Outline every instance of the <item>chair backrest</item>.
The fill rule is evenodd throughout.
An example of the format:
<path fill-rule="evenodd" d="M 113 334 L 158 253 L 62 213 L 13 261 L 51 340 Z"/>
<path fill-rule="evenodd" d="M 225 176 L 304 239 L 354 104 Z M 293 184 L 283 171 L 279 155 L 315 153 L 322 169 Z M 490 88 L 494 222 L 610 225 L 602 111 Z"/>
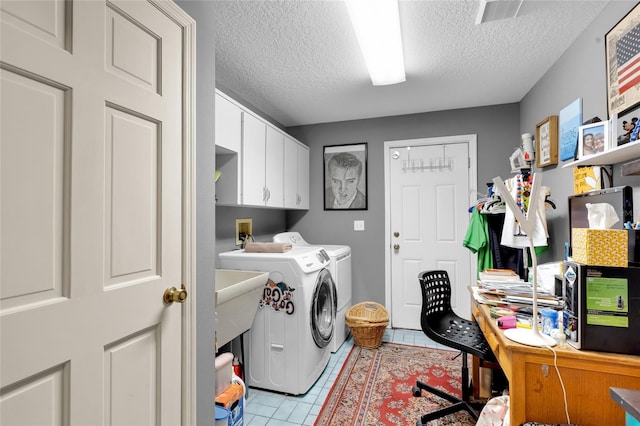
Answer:
<path fill-rule="evenodd" d="M 422 316 L 424 317 L 432 315 L 436 315 L 448 312 L 452 312 L 451 303 L 451 285 L 447 271 L 443 270 L 435 270 L 421 273 L 419 277 L 422 293 Z"/>
<path fill-rule="evenodd" d="M 451 285 L 447 271 L 443 270 L 434 270 L 420 273 L 418 277 L 421 286 L 422 296 L 421 326 L 424 333 L 430 338 L 436 342 L 462 351 L 471 353 L 484 359 L 494 356 L 477 324 L 458 316 L 451 307 Z"/>
<path fill-rule="evenodd" d="M 454 315 L 451 305 L 451 285 L 447 271 L 443 270 L 434 270 L 420 273 L 418 278 L 420 283 L 422 298 L 421 323 L 421 327 L 423 331 L 428 337 L 441 343 L 443 323 L 444 317 Z"/>

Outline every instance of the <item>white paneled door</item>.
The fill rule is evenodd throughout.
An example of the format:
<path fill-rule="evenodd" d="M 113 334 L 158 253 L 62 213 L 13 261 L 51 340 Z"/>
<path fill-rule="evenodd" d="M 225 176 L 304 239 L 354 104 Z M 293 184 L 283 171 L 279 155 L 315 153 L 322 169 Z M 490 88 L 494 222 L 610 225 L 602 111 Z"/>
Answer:
<path fill-rule="evenodd" d="M 421 294 L 418 279 L 419 272 L 437 269 L 447 270 L 452 281 L 452 306 L 460 316 L 470 318 L 470 296 L 466 287 L 471 284 L 474 258 L 462 244 L 469 220 L 469 195 L 475 182 L 475 171 L 469 168 L 475 147 L 475 136 L 423 139 L 386 142 L 386 158 L 388 174 L 388 250 L 390 286 L 389 291 L 392 327 L 420 330 Z"/>
<path fill-rule="evenodd" d="M 184 283 L 183 256 L 185 205 L 183 199 L 183 153 L 189 132 L 184 108 L 190 98 L 185 81 L 184 27 L 192 21 L 172 3 L 139 1 L 1 1 L 0 210 L 0 425 L 152 425 L 181 424 L 183 417 L 181 385 L 184 359 L 183 326 L 185 305 L 164 303 L 164 290 Z"/>

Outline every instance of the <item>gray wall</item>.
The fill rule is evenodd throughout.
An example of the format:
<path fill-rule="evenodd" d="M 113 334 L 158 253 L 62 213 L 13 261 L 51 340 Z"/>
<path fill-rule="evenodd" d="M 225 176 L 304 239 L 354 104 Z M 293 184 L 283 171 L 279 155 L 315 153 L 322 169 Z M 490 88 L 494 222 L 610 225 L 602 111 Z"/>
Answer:
<path fill-rule="evenodd" d="M 216 208 L 216 254 L 223 252 L 234 250 L 240 248 L 235 243 L 235 220 L 241 218 L 251 218 L 253 221 L 252 225 L 254 241 L 263 242 L 271 242 L 273 235 L 284 231 L 286 226 L 286 215 L 285 211 L 281 209 L 220 206 Z M 220 267 L 218 257 L 216 257 L 216 267 Z"/>
<path fill-rule="evenodd" d="M 478 134 L 478 187 L 481 192 L 486 192 L 486 183 L 497 175 L 510 175 L 509 156 L 520 142 L 518 104 L 502 105 L 343 122 L 288 128 L 291 134 L 310 147 L 310 208 L 308 212 L 288 211 L 286 229 L 299 231 L 307 241 L 316 244 L 343 244 L 352 246 L 353 289 L 353 303 L 369 300 L 384 304 L 385 278 L 384 155 L 384 141 L 470 134 Z M 323 146 L 329 145 L 368 142 L 368 211 L 325 211 L 323 203 L 324 190 L 323 175 Z M 353 220 L 365 220 L 365 231 L 353 231 Z"/>
<path fill-rule="evenodd" d="M 606 83 L 606 70 L 604 36 L 638 2 L 632 1 L 612 1 L 585 31 L 520 102 L 520 127 L 522 132 L 535 132 L 536 123 L 551 115 L 558 115 L 559 111 L 576 99 L 581 97 L 583 101 L 583 116 L 585 121 L 596 116 L 603 120 L 607 120 Z M 561 168 L 566 162 L 559 161 L 558 166 L 552 166 L 542 169 L 543 184 L 551 187 L 552 197 L 558 206 L 558 210 L 548 212 L 548 222 L 550 238 L 550 251 L 541 257 L 540 261 L 562 260 L 564 252 L 564 243 L 569 237 L 569 230 L 567 210 L 568 206 L 567 197 L 573 193 L 573 168 Z M 614 186 L 624 185 L 637 186 L 640 182 L 635 177 L 621 177 L 619 165 L 614 168 Z M 634 198 L 637 205 L 640 200 L 634 187 Z"/>
<path fill-rule="evenodd" d="M 215 131 L 213 118 L 215 113 L 215 61 L 214 28 L 206 24 L 207 18 L 215 13 L 214 2 L 177 0 L 177 4 L 196 20 L 196 62 L 196 154 L 196 273 L 197 293 L 190 296 L 195 297 L 196 321 L 195 327 L 196 345 L 196 376 L 197 396 L 196 407 L 197 425 L 211 424 L 215 416 L 215 407 L 213 403 L 215 395 L 215 347 L 214 343 L 215 323 L 213 306 L 215 305 L 214 264 L 211 260 L 215 255 L 215 232 L 216 222 L 214 198 L 215 185 L 212 177 L 215 166 Z"/>

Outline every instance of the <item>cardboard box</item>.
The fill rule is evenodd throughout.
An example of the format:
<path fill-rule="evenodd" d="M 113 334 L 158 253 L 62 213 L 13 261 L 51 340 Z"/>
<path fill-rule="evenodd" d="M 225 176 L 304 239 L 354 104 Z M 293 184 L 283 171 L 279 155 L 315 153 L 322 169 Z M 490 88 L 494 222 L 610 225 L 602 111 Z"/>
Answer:
<path fill-rule="evenodd" d="M 588 265 L 602 266 L 628 267 L 628 231 L 613 229 L 602 230 L 583 228 L 572 228 L 572 258 L 576 262 Z"/>

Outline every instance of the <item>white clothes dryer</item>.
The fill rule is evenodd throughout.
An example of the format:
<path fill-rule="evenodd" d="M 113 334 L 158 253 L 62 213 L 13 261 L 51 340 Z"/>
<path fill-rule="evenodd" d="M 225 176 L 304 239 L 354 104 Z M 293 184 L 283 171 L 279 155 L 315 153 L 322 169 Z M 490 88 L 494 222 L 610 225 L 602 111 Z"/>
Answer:
<path fill-rule="evenodd" d="M 325 251 L 318 247 L 294 247 L 291 251 L 284 253 L 248 253 L 243 250 L 236 250 L 219 254 L 221 268 L 229 269 L 269 272 L 269 278 L 263 289 L 261 298 L 257 301 L 259 308 L 251 328 L 243 336 L 245 347 L 245 378 L 248 386 L 296 395 L 306 393 L 318 379 L 328 363 L 331 354 L 330 345 L 335 331 L 336 293 L 334 282 L 328 270 L 329 257 Z"/>
<path fill-rule="evenodd" d="M 295 247 L 305 246 L 309 247 L 322 247 L 330 257 L 329 270 L 333 278 L 336 287 L 337 297 L 336 329 L 333 340 L 330 345 L 331 351 L 335 353 L 349 336 L 350 330 L 346 323 L 346 312 L 352 305 L 352 280 L 351 257 L 351 247 L 347 245 L 313 245 L 304 240 L 300 233 L 293 231 L 276 234 L 273 238 L 273 242 L 286 243 L 291 243 Z"/>

